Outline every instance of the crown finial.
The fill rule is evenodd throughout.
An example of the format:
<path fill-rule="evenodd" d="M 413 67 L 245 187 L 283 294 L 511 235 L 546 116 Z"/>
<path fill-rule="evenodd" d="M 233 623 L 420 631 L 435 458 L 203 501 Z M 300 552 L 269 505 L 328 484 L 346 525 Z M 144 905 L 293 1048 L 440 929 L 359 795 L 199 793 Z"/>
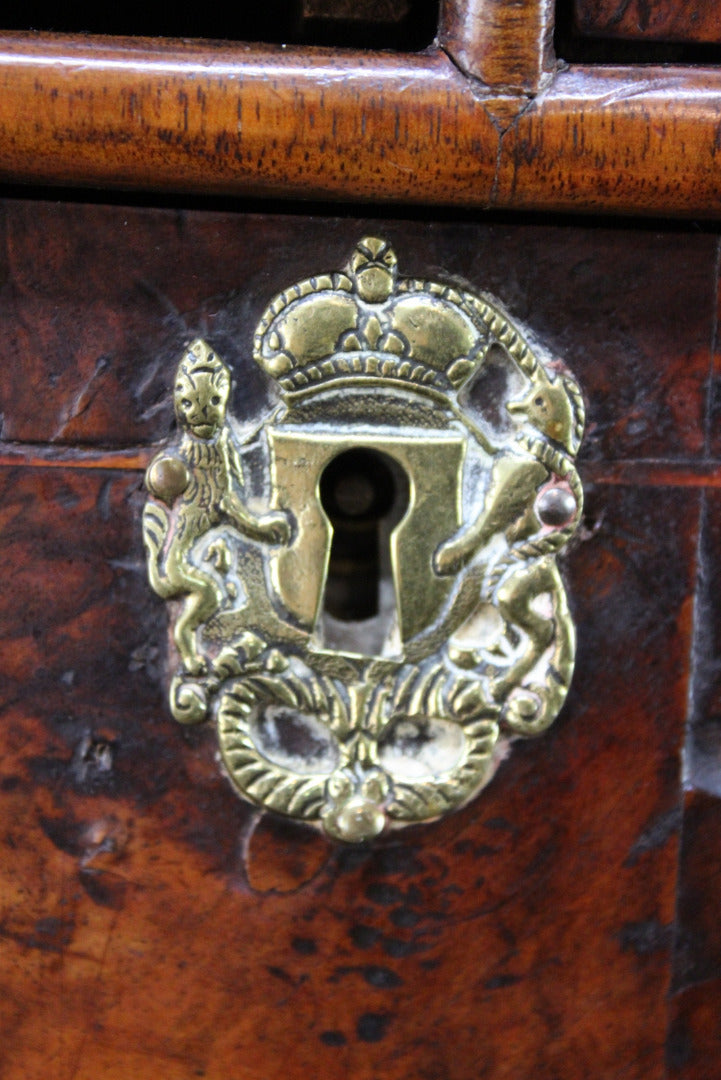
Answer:
<path fill-rule="evenodd" d="M 320 392 L 334 384 L 383 379 L 406 385 L 431 387 L 444 392 L 459 389 L 473 374 L 483 359 L 490 340 L 487 314 L 480 299 L 455 287 L 429 281 L 399 278 L 396 254 L 389 240 L 368 235 L 359 240 L 344 271 L 318 275 L 295 284 L 277 296 L 263 314 L 254 339 L 254 357 L 267 373 L 277 379 L 283 395 Z"/>

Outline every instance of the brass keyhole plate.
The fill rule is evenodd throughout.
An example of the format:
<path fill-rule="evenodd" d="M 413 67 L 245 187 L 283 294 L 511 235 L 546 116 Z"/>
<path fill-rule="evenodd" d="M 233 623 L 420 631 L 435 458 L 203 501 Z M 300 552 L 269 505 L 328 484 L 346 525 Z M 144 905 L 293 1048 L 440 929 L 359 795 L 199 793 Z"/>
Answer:
<path fill-rule="evenodd" d="M 358 243 L 344 272 L 318 274 L 290 287 L 270 302 L 254 335 L 254 358 L 275 386 L 277 403 L 259 435 L 244 443 L 227 411 L 232 373 L 210 344 L 196 338 L 181 356 L 173 389 L 179 433 L 149 466 L 143 526 L 151 587 L 173 602 L 174 673 L 170 688 L 171 711 L 183 724 L 215 719 L 224 766 L 237 792 L 260 806 L 306 821 L 345 843 L 371 840 L 384 830 L 437 818 L 471 799 L 488 782 L 509 739 L 539 734 L 552 723 L 567 694 L 574 664 L 575 636 L 556 556 L 574 533 L 582 512 L 582 489 L 574 463 L 584 428 L 584 407 L 579 387 L 564 365 L 535 345 L 493 298 L 432 281 L 398 278 L 396 253 L 386 240 L 367 236 Z M 493 372 L 494 397 L 485 404 L 483 374 Z"/>

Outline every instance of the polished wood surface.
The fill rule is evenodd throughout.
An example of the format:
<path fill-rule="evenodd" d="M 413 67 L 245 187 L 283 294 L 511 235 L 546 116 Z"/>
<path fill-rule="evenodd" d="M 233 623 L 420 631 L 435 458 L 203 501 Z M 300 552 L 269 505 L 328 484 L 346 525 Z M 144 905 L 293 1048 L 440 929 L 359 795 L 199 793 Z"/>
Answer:
<path fill-rule="evenodd" d="M 217 769 L 211 731 L 184 732 L 168 719 L 158 680 L 162 654 L 162 619 L 144 584 L 137 522 L 138 478 L 26 469 L 1 475 L 3 505 L 14 521 L 3 550 L 3 566 L 14 575 L 14 605 L 1 613 L 17 638 L 2 667 L 9 693 L 2 710 L 4 840 L 2 950 L 4 998 L 0 1008 L 7 1076 L 15 1080 L 93 1076 L 124 1080 L 158 1074 L 170 1080 L 235 1076 L 259 1080 L 323 1074 L 328 1080 L 530 1078 L 662 1077 L 677 859 L 678 752 L 683 730 L 697 495 L 627 489 L 622 500 L 599 491 L 590 504 L 605 526 L 574 555 L 569 569 L 580 624 L 596 630 L 582 642 L 576 691 L 566 715 L 543 741 L 519 745 L 480 801 L 445 822 L 359 852 L 335 850 L 316 837 L 257 814 L 235 797 Z M 664 667 L 633 668 L 634 647 L 640 636 L 652 636 Z M 642 525 L 622 546 L 615 532 L 631 517 Z"/>
<path fill-rule="evenodd" d="M 448 53 L 465 73 L 477 78 L 487 87 L 504 91 L 536 92 L 556 69 L 556 60 L 553 50 L 554 0 L 523 0 L 519 3 L 510 4 L 501 0 L 470 0 L 466 3 L 447 0 L 442 7 L 439 40 Z"/>
<path fill-rule="evenodd" d="M 254 329 L 270 299 L 293 281 L 344 265 L 358 237 L 379 230 L 397 247 L 401 275 L 424 276 L 435 266 L 447 277 L 489 290 L 568 362 L 594 406 L 580 460 L 617 478 L 617 469 L 710 467 L 721 458 L 721 444 L 704 460 L 704 430 L 715 277 L 716 236 L 712 234 L 618 228 L 568 228 L 496 221 L 483 226 L 464 221 L 429 224 L 427 219 L 314 217 L 58 203 L 19 199 L 5 201 L 0 211 L 1 319 L 5 333 L 0 398 L 5 454 L 59 462 L 64 454 L 84 465 L 91 447 L 102 452 L 106 465 L 128 464 L 167 435 L 174 418 L 168 377 L 187 338 L 209 334 L 234 366 L 243 365 L 243 380 L 235 385 L 231 414 L 263 414 L 270 406 L 268 382 L 248 357 Z"/>
<path fill-rule="evenodd" d="M 639 0 L 574 0 L 576 28 L 583 34 L 612 38 L 616 37 L 642 41 L 659 41 L 701 43 L 721 43 L 721 9 L 715 0 L 656 0 L 652 3 Z"/>
<path fill-rule="evenodd" d="M 692 230 L 508 221 L 325 218 L 14 200 L 1 204 L 0 294 L 5 350 L 0 376 L 3 441 L 0 451 L 0 628 L 0 803 L 4 824 L 0 892 L 0 1025 L 3 1080 L 193 1078 L 383 1080 L 716 1080 L 721 1074 L 716 1004 L 721 968 L 715 919 L 721 798 L 717 727 L 719 617 L 714 568 L 721 539 L 721 445 L 716 430 L 719 236 Z M 139 523 L 143 463 L 172 426 L 171 379 L 181 341 L 201 331 L 222 351 L 236 372 L 235 415 L 262 410 L 269 388 L 249 358 L 252 329 L 268 298 L 295 277 L 341 265 L 359 235 L 378 230 L 395 241 L 403 274 L 440 276 L 492 291 L 574 369 L 589 396 L 589 426 L 579 465 L 588 493 L 582 529 L 564 564 L 579 635 L 578 666 L 568 705 L 545 737 L 517 744 L 481 798 L 444 822 L 394 835 L 370 849 L 348 850 L 242 804 L 218 770 L 212 729 L 183 729 L 168 716 L 164 688 L 166 614 L 146 584 Z"/>
<path fill-rule="evenodd" d="M 3 824 L 0 871 L 0 1077 L 4 1080 L 306 1080 L 721 1080 L 721 942 L 717 915 L 721 850 L 720 621 L 716 566 L 721 545 L 720 239 L 717 228 L 568 221 L 409 213 L 404 204 L 717 217 L 721 69 L 556 66 L 551 49 L 552 11 L 546 0 L 446 0 L 437 45 L 418 55 L 5 33 L 0 40 L 0 179 L 22 182 L 397 204 L 363 218 L 309 216 L 294 202 L 286 215 L 9 198 L 0 204 L 0 566 L 0 802 Z M 172 425 L 171 378 L 183 341 L 206 334 L 235 369 L 234 415 L 262 415 L 270 389 L 249 358 L 252 329 L 269 298 L 290 281 L 342 265 L 360 234 L 379 231 L 396 242 L 403 272 L 487 288 L 574 369 L 589 396 L 589 421 L 579 466 L 588 494 L 583 526 L 563 565 L 580 638 L 577 671 L 567 707 L 543 739 L 517 743 L 480 799 L 451 818 L 354 852 L 242 804 L 219 771 L 212 729 L 182 729 L 165 704 L 167 616 L 146 583 L 140 531 L 143 468 Z"/>
<path fill-rule="evenodd" d="M 721 209 L 717 171 L 721 68 L 563 68 L 536 96 L 485 88 L 463 74 L 442 49 L 407 55 L 125 39 L 6 34 L 0 38 L 0 177 L 5 180 L 315 199 L 368 200 L 529 209 L 633 212 L 716 217 Z"/>

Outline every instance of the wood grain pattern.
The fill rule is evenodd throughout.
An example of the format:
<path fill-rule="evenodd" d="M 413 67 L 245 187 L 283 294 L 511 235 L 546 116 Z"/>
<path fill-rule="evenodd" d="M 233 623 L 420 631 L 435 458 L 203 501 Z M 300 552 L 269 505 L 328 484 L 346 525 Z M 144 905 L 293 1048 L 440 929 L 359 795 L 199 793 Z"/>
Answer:
<path fill-rule="evenodd" d="M 718 131 L 718 106 L 710 103 L 720 71 L 714 69 L 641 67 L 628 69 L 597 66 L 560 72 L 551 87 L 525 110 L 505 135 L 497 184 L 497 203 L 517 209 L 527 208 L 529 188 L 545 192 L 544 206 L 561 211 L 571 206 L 599 212 L 609 209 L 661 214 L 691 211 L 692 204 L 710 217 L 718 217 L 721 206 L 721 188 L 714 178 L 716 152 L 705 141 L 704 129 Z M 679 169 L 672 160 L 676 154 L 685 162 Z"/>
<path fill-rule="evenodd" d="M 686 780 L 689 787 L 721 799 L 721 771 L 718 766 L 721 755 L 721 673 L 719 662 L 721 654 L 721 607 L 719 603 L 717 566 L 721 547 L 721 496 L 716 489 L 704 492 L 702 527 L 699 546 L 700 575 L 696 598 L 696 628 L 693 653 L 693 693 L 690 701 L 689 728 L 685 761 Z"/>
<path fill-rule="evenodd" d="M 300 1080 L 318 1074 L 330 1080 L 607 1080 L 717 1080 L 721 962 L 716 905 L 719 846 L 718 644 L 721 634 L 715 567 L 721 545 L 717 346 L 719 237 L 710 233 L 501 221 L 328 218 L 74 204 L 14 199 L 1 204 L 0 308 L 7 352 L 0 374 L 3 441 L 0 452 L 0 788 L 0 983 L 0 1074 L 4 1080 L 136 1080 L 155 1074 L 167 1080 Z M 234 413 L 262 411 L 268 390 L 249 358 L 252 327 L 271 295 L 297 277 L 342 264 L 359 234 L 381 231 L 398 246 L 401 273 L 445 277 L 493 292 L 577 372 L 590 398 L 588 434 L 580 464 L 588 492 L 583 526 L 563 565 L 579 633 L 578 667 L 567 707 L 544 738 L 517 745 L 481 798 L 444 822 L 405 832 L 362 852 L 334 848 L 319 836 L 243 805 L 219 772 L 212 729 L 183 729 L 170 719 L 163 690 L 167 615 L 146 584 L 140 537 L 141 471 L 150 449 L 170 428 L 169 378 L 183 338 L 202 331 L 227 352 L 236 373 Z"/>
<path fill-rule="evenodd" d="M 694 630 L 690 660 L 692 676 L 690 687 L 688 729 L 684 755 L 684 797 L 679 816 L 681 840 L 666 1058 L 668 1080 L 716 1080 L 721 1061 L 718 1009 L 721 998 L 721 925 L 718 918 L 718 900 L 721 886 L 721 740 L 719 736 L 721 713 L 721 607 L 719 603 L 717 566 L 721 549 L 721 496 L 716 488 L 702 491 L 696 592 L 694 602 Z M 711 410 L 706 434 L 707 446 L 716 448 L 718 439 L 715 410 Z M 717 371 L 710 389 L 712 405 L 717 397 Z"/>
<path fill-rule="evenodd" d="M 524 0 L 510 5 L 502 0 L 471 0 L 465 3 L 447 0 L 443 5 L 439 36 L 440 42 L 464 72 L 479 79 L 489 88 L 520 92 L 536 92 L 555 69 L 556 63 L 553 49 L 554 3 L 550 0 Z"/>
<path fill-rule="evenodd" d="M 684 804 L 679 879 L 679 895 L 667 1055 L 668 1080 L 716 1080 L 721 1060 L 721 1036 L 718 1023 L 718 1009 L 721 1002 L 721 936 L 719 932 L 718 899 L 721 888 L 721 801 L 718 796 L 692 790 L 686 794 Z"/>
<path fill-rule="evenodd" d="M 717 238 L 709 234 L 516 224 L 361 218 L 330 218 L 77 205 L 17 199 L 0 204 L 0 306 L 6 362 L 0 367 L 0 409 L 7 462 L 34 452 L 11 444 L 48 444 L 41 461 L 76 459 L 83 452 L 103 450 L 105 464 L 141 467 L 149 446 L 166 437 L 172 422 L 170 378 L 185 339 L 206 334 L 243 378 L 236 380 L 232 412 L 239 418 L 265 415 L 271 406 L 270 383 L 249 358 L 254 329 L 265 307 L 281 289 L 312 274 L 343 267 L 358 237 L 379 232 L 395 243 L 403 276 L 435 276 L 490 291 L 576 371 L 592 405 L 581 463 L 598 463 L 603 475 L 610 475 L 610 464 L 636 461 L 698 464 L 704 455 L 704 428 L 716 303 Z"/>
<path fill-rule="evenodd" d="M 717 289 L 716 327 L 715 334 L 712 369 L 711 373 L 709 405 L 707 423 L 707 445 L 711 456 L 721 452 L 721 338 L 717 329 L 721 326 L 721 245 L 719 251 L 719 283 Z"/>
<path fill-rule="evenodd" d="M 406 18 L 411 10 L 411 0 L 302 0 L 302 9 L 301 14 L 303 18 L 320 18 L 332 20 L 364 20 L 379 24 L 399 22 Z"/>
<path fill-rule="evenodd" d="M 637 0 L 575 0 L 574 12 L 576 26 L 579 32 L 589 36 L 616 37 L 636 40 L 682 42 L 721 43 L 721 10 L 714 0 L 656 0 L 652 3 Z"/>
<path fill-rule="evenodd" d="M 0 39 L 0 146 L 0 175 L 25 181 L 90 182 L 110 186 L 140 187 L 155 173 L 159 189 L 281 196 L 371 198 L 380 196 L 433 202 L 439 174 L 450 167 L 461 194 L 471 187 L 490 199 L 498 134 L 489 116 L 479 109 L 465 80 L 443 53 L 415 56 L 172 42 L 159 49 L 156 41 L 9 36 Z"/>
<path fill-rule="evenodd" d="M 714 68 L 571 68 L 561 71 L 529 104 L 522 94 L 485 93 L 440 50 L 414 55 L 272 48 L 136 40 L 5 34 L 0 39 L 0 178 L 16 181 L 299 198 L 397 201 L 479 207 L 594 210 L 715 217 L 721 208 L 717 171 L 721 71 Z"/>
<path fill-rule="evenodd" d="M 138 478 L 90 470 L 0 469 L 3 577 L 14 585 L 0 600 L 4 640 L 0 655 L 3 841 L 2 888 L 0 1024 L 7 1080 L 96 1076 L 124 1080 L 157 1073 L 168 1080 L 308 1077 L 402 1080 L 572 1076 L 584 1080 L 622 1073 L 633 1080 L 662 1075 L 677 845 L 673 828 L 658 829 L 678 808 L 678 755 L 683 733 L 699 494 L 595 488 L 588 509 L 602 524 L 591 540 L 578 544 L 566 562 L 577 616 L 583 628 L 576 681 L 566 712 L 544 739 L 517 745 L 483 798 L 444 822 L 396 836 L 370 851 L 339 850 L 295 827 L 262 818 L 236 798 L 216 767 L 211 731 L 183 730 L 167 716 L 157 673 L 162 664 L 164 615 L 145 585 L 140 547 Z M 652 639 L 659 661 L 638 665 L 638 642 Z"/>

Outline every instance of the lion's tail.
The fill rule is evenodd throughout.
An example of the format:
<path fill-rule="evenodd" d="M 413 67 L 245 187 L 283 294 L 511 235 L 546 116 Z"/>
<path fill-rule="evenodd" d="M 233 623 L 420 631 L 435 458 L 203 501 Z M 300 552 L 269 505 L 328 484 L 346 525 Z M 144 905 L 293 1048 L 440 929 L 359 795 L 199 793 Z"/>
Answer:
<path fill-rule="evenodd" d="M 146 551 L 149 581 L 154 591 L 163 598 L 168 598 L 177 594 L 177 590 L 163 569 L 163 552 L 170 528 L 170 521 L 168 513 L 160 503 L 149 501 L 144 508 L 142 521 L 144 545 Z"/>

